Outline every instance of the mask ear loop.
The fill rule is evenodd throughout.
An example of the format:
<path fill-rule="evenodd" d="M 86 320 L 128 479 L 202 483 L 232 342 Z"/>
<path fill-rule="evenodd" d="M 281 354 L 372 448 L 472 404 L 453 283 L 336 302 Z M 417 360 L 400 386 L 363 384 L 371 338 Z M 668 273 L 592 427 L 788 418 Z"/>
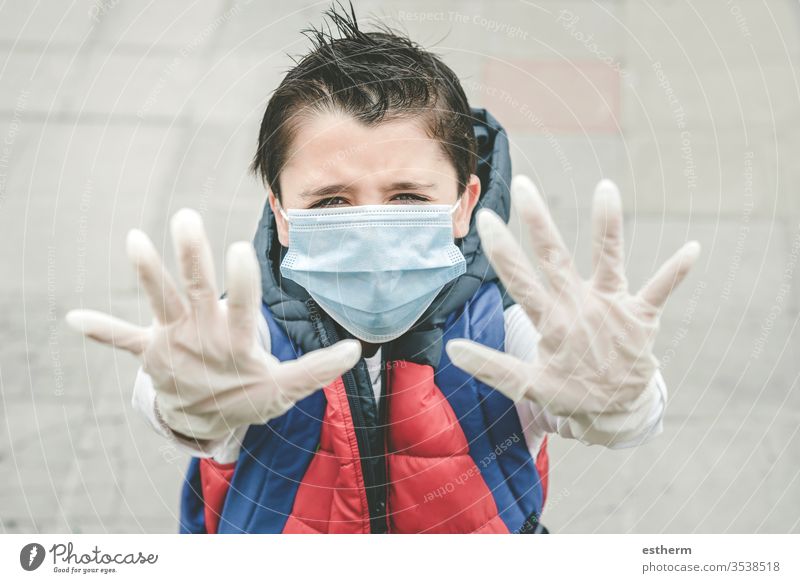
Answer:
<path fill-rule="evenodd" d="M 276 203 L 278 207 L 278 209 L 280 213 L 287 222 L 287 223 L 290 222 L 288 216 L 284 210 L 280 201 L 276 199 Z"/>
<path fill-rule="evenodd" d="M 448 211 L 450 215 L 453 215 L 455 212 L 459 207 L 461 203 L 461 198 L 458 198 L 457 200 Z"/>

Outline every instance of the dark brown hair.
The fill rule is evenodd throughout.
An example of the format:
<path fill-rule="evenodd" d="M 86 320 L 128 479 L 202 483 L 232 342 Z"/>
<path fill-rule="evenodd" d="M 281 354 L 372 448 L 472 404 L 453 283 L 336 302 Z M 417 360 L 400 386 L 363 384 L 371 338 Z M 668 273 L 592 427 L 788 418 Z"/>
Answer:
<path fill-rule="evenodd" d="M 433 54 L 421 48 L 407 37 L 383 25 L 377 25 L 378 31 L 360 31 L 351 2 L 349 13 L 340 4 L 329 9 L 325 14 L 334 27 L 309 28 L 302 31 L 313 43 L 313 50 L 297 61 L 270 98 L 260 127 L 257 150 L 251 168 L 280 200 L 280 175 L 299 123 L 306 116 L 323 111 L 342 112 L 367 125 L 399 118 L 418 119 L 423 122 L 429 136 L 439 141 L 446 155 L 455 166 L 460 196 L 476 166 L 476 147 L 469 104 L 459 80 L 452 70 Z"/>

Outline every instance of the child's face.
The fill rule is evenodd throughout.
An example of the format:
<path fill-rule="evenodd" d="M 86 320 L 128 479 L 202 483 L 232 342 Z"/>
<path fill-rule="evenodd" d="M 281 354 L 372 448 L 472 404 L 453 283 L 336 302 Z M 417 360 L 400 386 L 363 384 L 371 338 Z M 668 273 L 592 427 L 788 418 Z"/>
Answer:
<path fill-rule="evenodd" d="M 287 162 L 281 174 L 282 205 L 285 210 L 329 206 L 404 204 L 455 204 L 459 193 L 455 168 L 437 141 L 429 137 L 419 123 L 413 120 L 397 120 L 366 126 L 344 114 L 320 114 L 301 124 L 294 138 Z M 468 234 L 470 217 L 480 195 L 480 180 L 472 174 L 458 208 L 453 214 L 454 237 L 459 238 Z M 269 200 L 277 221 L 280 243 L 289 246 L 288 224 L 278 211 L 274 194 L 270 190 Z"/>

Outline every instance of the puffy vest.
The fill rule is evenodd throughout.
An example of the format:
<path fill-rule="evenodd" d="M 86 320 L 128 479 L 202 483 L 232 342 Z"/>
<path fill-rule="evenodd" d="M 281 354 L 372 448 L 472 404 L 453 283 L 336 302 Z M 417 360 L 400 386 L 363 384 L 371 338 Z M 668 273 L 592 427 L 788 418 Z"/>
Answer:
<path fill-rule="evenodd" d="M 356 382 L 358 376 L 367 374 L 363 358 L 353 370 L 301 401 L 280 418 L 248 427 L 237 462 L 224 465 L 207 458 L 192 458 L 182 488 L 180 533 L 526 533 L 547 532 L 539 521 L 547 492 L 547 454 L 545 438 L 535 460 L 530 455 L 514 404 L 511 400 L 452 365 L 443 349 L 437 366 L 384 356 L 382 364 L 382 397 L 378 408 L 370 391 L 358 390 L 370 383 Z M 503 300 L 496 283 L 483 283 L 469 301 L 446 317 L 442 347 L 452 338 L 467 338 L 502 351 L 504 344 Z M 271 352 L 282 361 L 302 355 L 264 304 L 262 309 L 271 333 Z"/>

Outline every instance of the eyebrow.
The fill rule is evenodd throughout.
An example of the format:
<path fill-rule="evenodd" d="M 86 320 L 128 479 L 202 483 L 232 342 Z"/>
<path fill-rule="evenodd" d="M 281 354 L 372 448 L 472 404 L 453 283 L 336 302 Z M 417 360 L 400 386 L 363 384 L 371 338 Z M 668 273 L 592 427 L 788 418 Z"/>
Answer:
<path fill-rule="evenodd" d="M 353 188 L 343 184 L 332 184 L 321 187 L 304 191 L 299 196 L 304 199 L 324 197 L 342 193 L 349 193 Z"/>
<path fill-rule="evenodd" d="M 338 194 L 346 194 L 352 192 L 353 187 L 343 184 L 332 184 L 304 191 L 299 196 L 304 199 L 312 199 L 332 196 Z M 411 181 L 400 181 L 389 184 L 383 191 L 414 190 L 425 190 L 435 187 L 436 183 L 423 183 Z"/>
<path fill-rule="evenodd" d="M 423 183 L 411 181 L 399 181 L 391 184 L 385 189 L 389 191 L 404 190 L 424 190 L 432 188 L 437 185 L 434 183 Z"/>

